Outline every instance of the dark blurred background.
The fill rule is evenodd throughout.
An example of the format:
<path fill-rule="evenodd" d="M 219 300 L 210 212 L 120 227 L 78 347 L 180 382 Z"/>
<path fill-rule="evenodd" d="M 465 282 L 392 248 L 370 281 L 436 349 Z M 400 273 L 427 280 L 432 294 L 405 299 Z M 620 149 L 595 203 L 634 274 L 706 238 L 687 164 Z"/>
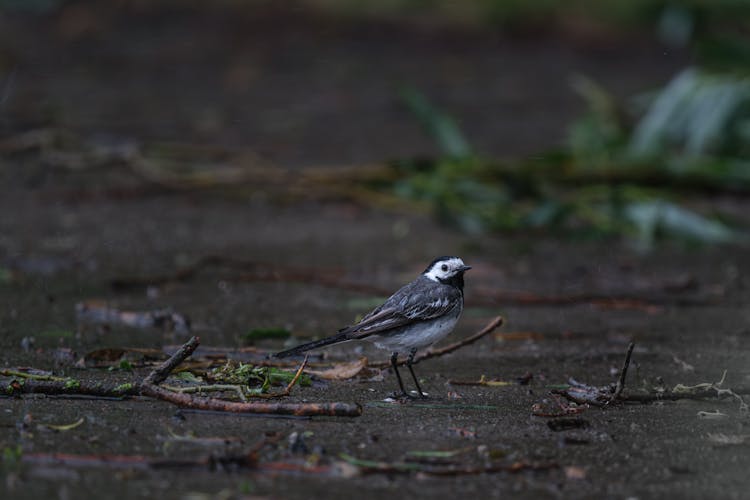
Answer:
<path fill-rule="evenodd" d="M 715 244 L 747 242 L 736 198 L 750 188 L 747 60 L 750 54 L 748 3 L 741 1 L 492 1 L 449 2 L 437 0 L 252 2 L 0 0 L 0 152 L 6 165 L 1 177 L 7 187 L 31 188 L 87 185 L 74 196 L 137 196 L 138 189 L 169 191 L 220 189 L 273 192 L 285 197 L 353 199 L 357 203 L 407 210 L 427 207 L 443 222 L 472 234 L 517 231 L 589 238 L 623 238 L 646 250 L 664 238 Z M 706 203 L 706 198 L 728 194 L 731 200 L 721 206 Z M 306 173 L 320 167 L 326 175 L 305 174 L 304 181 L 290 172 L 304 167 Z"/>
<path fill-rule="evenodd" d="M 282 165 L 349 164 L 440 153 L 399 97 L 405 86 L 415 89 L 453 116 L 478 152 L 500 158 L 538 153 L 564 143 L 567 127 L 584 107 L 570 87 L 572 74 L 589 76 L 620 97 L 657 87 L 691 62 L 686 45 L 670 46 L 658 42 L 655 13 L 633 9 L 612 19 L 574 7 L 553 7 L 542 1 L 537 9 L 486 2 L 309 2 L 61 2 L 5 2 L 2 34 L 2 69 L 5 83 L 4 126 L 56 125 L 80 134 L 105 133 L 127 136 L 140 141 L 182 141 L 250 148 Z"/>
<path fill-rule="evenodd" d="M 455 498 L 474 490 L 486 496 L 659 498 L 671 497 L 746 498 L 748 405 L 734 399 L 596 408 L 565 407 L 548 392 L 571 378 L 597 385 L 614 381 L 631 340 L 636 343 L 627 389 L 659 394 L 707 387 L 738 397 L 749 392 L 750 275 L 750 3 L 746 0 L 267 0 L 0 0 L 0 367 L 28 367 L 105 383 L 140 380 L 150 369 L 144 357 L 173 351 L 192 334 L 200 336 L 202 352 L 255 353 L 256 359 L 311 338 L 328 336 L 376 306 L 439 255 L 458 255 L 474 268 L 466 276 L 466 310 L 450 341 L 465 338 L 502 313 L 502 330 L 418 370 L 438 406 L 381 406 L 394 381 L 386 371 L 294 389 L 291 401 L 358 401 L 368 405 L 360 419 L 289 420 L 190 414 L 143 399 L 99 401 L 17 397 L 14 370 L 1 381 L 0 429 L 0 497 L 85 498 L 111 491 L 171 498 L 190 491 L 190 498 L 229 498 L 249 493 L 284 498 L 379 496 Z M 220 445 L 244 441 L 243 455 L 254 467 L 257 437 L 281 436 L 260 460 L 292 460 L 304 469 L 234 471 L 209 449 L 211 470 L 185 469 L 187 454 L 164 439 L 209 436 Z M 446 465 L 475 459 L 511 472 L 436 478 L 391 467 L 352 478 L 352 464 L 329 477 L 312 470 L 344 456 L 412 465 L 410 452 L 429 449 Z M 39 456 L 20 474 L 15 466 L 39 453 L 84 453 L 83 465 L 95 454 L 176 457 L 176 469 L 135 470 L 105 457 L 102 468 L 73 469 Z M 386 354 L 353 343 L 321 353 L 330 360 L 386 359 Z M 554 470 L 523 471 L 525 461 L 553 464 Z M 555 414 L 534 417 L 539 402 L 552 405 Z M 576 425 L 555 427 L 545 418 L 560 416 Z"/>

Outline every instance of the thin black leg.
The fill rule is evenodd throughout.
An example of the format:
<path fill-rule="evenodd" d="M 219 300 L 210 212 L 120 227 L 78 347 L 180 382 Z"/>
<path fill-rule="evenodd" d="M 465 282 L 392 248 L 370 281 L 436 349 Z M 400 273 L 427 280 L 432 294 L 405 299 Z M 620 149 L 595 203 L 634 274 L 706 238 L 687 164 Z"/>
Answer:
<path fill-rule="evenodd" d="M 404 396 L 409 396 L 404 387 L 397 365 L 398 356 L 398 352 L 393 352 L 391 358 L 391 364 L 397 377 L 398 383 L 401 391 Z"/>
<path fill-rule="evenodd" d="M 417 349 L 415 348 L 410 350 L 410 353 L 406 364 L 410 372 L 415 384 L 419 394 L 423 398 L 427 397 L 423 392 L 419 384 L 416 376 L 412 367 L 414 358 L 417 351 Z"/>

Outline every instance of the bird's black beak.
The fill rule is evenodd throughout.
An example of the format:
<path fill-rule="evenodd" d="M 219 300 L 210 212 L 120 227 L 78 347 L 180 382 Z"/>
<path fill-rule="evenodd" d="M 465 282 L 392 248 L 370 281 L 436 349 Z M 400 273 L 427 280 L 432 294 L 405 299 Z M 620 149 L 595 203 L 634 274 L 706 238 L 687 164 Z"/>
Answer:
<path fill-rule="evenodd" d="M 459 268 L 460 273 L 461 272 L 464 272 L 469 270 L 473 268 L 470 266 L 464 265 Z"/>

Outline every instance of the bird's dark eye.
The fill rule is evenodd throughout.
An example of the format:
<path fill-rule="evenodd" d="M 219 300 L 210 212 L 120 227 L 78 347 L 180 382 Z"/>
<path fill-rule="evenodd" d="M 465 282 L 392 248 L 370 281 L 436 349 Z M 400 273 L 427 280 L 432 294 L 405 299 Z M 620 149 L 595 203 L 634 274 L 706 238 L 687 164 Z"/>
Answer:
<path fill-rule="evenodd" d="M 445 264 L 444 263 L 441 267 L 442 271 L 444 271 L 444 272 L 448 270 L 448 266 Z"/>

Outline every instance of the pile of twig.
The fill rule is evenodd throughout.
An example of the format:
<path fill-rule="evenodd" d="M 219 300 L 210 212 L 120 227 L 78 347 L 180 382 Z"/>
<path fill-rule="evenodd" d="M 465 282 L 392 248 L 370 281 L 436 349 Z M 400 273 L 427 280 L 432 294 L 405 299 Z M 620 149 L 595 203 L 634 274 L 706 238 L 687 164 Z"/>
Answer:
<path fill-rule="evenodd" d="M 660 401 L 672 401 L 684 399 L 703 400 L 703 399 L 732 397 L 738 400 L 742 411 L 748 411 L 748 406 L 741 396 L 743 394 L 750 394 L 750 387 L 737 387 L 730 389 L 722 387 L 726 373 L 719 382 L 705 383 L 689 386 L 678 384 L 674 388 L 652 392 L 638 392 L 628 393 L 624 392 L 626 378 L 635 344 L 631 343 L 628 348 L 625 359 L 616 383 L 601 387 L 589 385 L 572 379 L 568 381 L 569 387 L 562 389 L 557 389 L 550 391 L 578 404 L 602 407 L 619 402 L 648 403 Z"/>
<path fill-rule="evenodd" d="M 27 375 L 21 372 L 8 370 L 2 371 L 0 375 L 16 377 L 9 385 L 7 392 L 11 394 L 38 393 L 54 395 L 82 395 L 102 397 L 117 397 L 143 395 L 170 402 L 184 408 L 237 413 L 307 416 L 345 416 L 349 417 L 361 415 L 362 409 L 359 404 L 338 402 L 326 403 L 300 403 L 238 402 L 210 397 L 204 397 L 170 390 L 160 386 L 173 370 L 190 356 L 200 344 L 198 337 L 192 337 L 164 362 L 156 368 L 140 382 L 115 385 L 111 384 L 91 383 L 59 377 Z M 306 363 L 303 362 L 293 379 L 279 395 L 288 395 L 291 389 L 301 375 Z"/>

